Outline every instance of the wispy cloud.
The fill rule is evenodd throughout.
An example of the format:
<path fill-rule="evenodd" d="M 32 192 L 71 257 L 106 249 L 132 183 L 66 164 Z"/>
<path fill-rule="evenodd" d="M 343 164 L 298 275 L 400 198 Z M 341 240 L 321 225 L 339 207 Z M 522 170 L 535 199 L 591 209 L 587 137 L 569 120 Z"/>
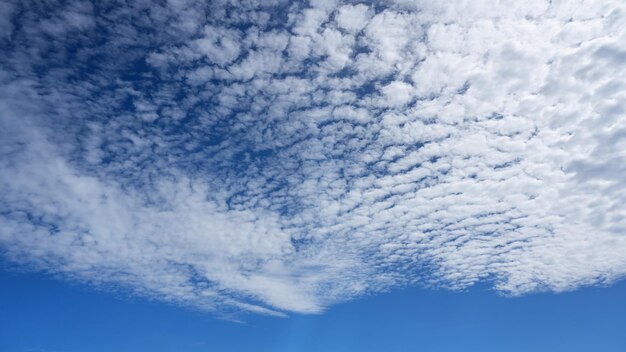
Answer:
<path fill-rule="evenodd" d="M 27 1 L 0 5 L 0 47 L 0 247 L 4 256 L 17 263 L 92 284 L 121 285 L 141 295 L 215 311 L 242 310 L 265 314 L 312 313 L 359 295 L 414 284 L 461 289 L 486 279 L 497 289 L 513 295 L 539 290 L 566 291 L 580 286 L 612 282 L 626 275 L 626 151 L 626 30 L 626 6 L 620 1 L 515 1 L 381 2 L 373 5 L 324 1 L 306 3 L 235 1 L 211 2 L 169 1 L 159 5 L 148 3 Z"/>

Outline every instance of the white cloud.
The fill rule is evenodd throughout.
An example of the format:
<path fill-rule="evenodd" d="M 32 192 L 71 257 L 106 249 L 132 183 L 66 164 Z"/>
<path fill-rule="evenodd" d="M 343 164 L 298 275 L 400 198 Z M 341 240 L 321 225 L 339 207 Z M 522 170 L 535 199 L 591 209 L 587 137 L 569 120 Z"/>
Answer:
<path fill-rule="evenodd" d="M 181 3 L 154 6 L 147 20 L 139 7 L 92 12 L 92 7 L 58 8 L 43 21 L 37 9 L 26 9 L 11 37 L 13 50 L 2 51 L 0 81 L 1 164 L 0 175 L 0 247 L 8 260 L 98 285 L 121 285 L 138 294 L 209 310 L 239 310 L 280 315 L 282 311 L 318 312 L 330 305 L 362 294 L 414 283 L 461 289 L 482 280 L 492 281 L 495 288 L 514 295 L 542 289 L 559 291 L 621 279 L 626 273 L 626 196 L 624 175 L 626 122 L 624 63 L 626 9 L 619 1 L 537 2 L 395 2 L 375 7 L 316 1 L 308 8 L 282 4 L 235 4 L 236 12 Z M 109 40 L 97 41 L 94 24 L 113 23 Z M 163 29 L 156 34 L 134 28 L 140 25 Z"/>
<path fill-rule="evenodd" d="M 239 47 L 240 36 L 236 31 L 219 28 L 215 28 L 211 26 L 207 26 L 204 30 L 205 36 L 202 37 L 193 41 L 193 47 L 208 58 L 211 62 L 220 65 L 224 65 L 230 63 L 238 57 L 240 53 L 240 45 Z"/>
<path fill-rule="evenodd" d="M 399 81 L 395 81 L 385 86 L 381 89 L 383 94 L 385 98 L 385 103 L 393 107 L 398 107 L 403 106 L 411 101 L 413 97 L 414 87 L 404 82 Z"/>
<path fill-rule="evenodd" d="M 336 16 L 336 21 L 339 27 L 351 33 L 355 33 L 358 32 L 364 28 L 371 17 L 371 11 L 369 7 L 363 4 L 358 4 L 356 5 L 345 5 L 340 8 L 339 9 Z"/>

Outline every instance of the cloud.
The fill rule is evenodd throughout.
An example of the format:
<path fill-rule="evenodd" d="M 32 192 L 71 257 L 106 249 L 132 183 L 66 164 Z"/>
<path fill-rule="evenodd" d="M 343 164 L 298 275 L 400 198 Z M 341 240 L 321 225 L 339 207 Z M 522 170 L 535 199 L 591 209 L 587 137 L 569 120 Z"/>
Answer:
<path fill-rule="evenodd" d="M 193 2 L 169 2 L 158 5 L 75 2 L 61 6 L 53 1 L 4 5 L 11 20 L 1 20 L 12 33 L 1 38 L 0 105 L 0 246 L 3 256 L 17 264 L 95 285 L 119 287 L 139 295 L 216 312 L 242 311 L 279 315 L 286 312 L 319 313 L 332 304 L 409 284 L 461 289 L 485 280 L 504 293 L 515 295 L 541 290 L 561 291 L 616 281 L 626 275 L 626 199 L 624 175 L 626 123 L 624 63 L 626 7 L 619 2 L 536 2 L 388 2 L 375 5 L 319 1 L 307 4 L 227 2 L 206 5 Z"/>
<path fill-rule="evenodd" d="M 359 32 L 361 30 L 366 26 L 371 17 L 372 10 L 366 4 L 360 4 L 352 5 L 348 4 L 340 7 L 336 12 L 336 21 L 339 27 L 351 33 Z"/>

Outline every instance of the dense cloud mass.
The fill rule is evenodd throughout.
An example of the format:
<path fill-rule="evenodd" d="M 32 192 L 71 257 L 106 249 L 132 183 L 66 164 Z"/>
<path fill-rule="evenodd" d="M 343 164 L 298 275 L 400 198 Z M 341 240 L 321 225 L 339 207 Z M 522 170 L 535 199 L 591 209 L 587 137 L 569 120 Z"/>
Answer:
<path fill-rule="evenodd" d="M 506 294 L 516 295 L 541 290 L 564 291 L 587 285 L 610 283 L 626 275 L 626 24 L 626 4 L 623 0 L 443 1 L 402 0 L 367 3 L 331 1 L 290 2 L 286 1 L 32 1 L 0 1 L 0 254 L 11 263 L 98 286 L 124 288 L 142 296 L 219 312 L 242 310 L 270 314 L 321 312 L 332 303 L 405 285 L 463 289 L 483 280 Z"/>

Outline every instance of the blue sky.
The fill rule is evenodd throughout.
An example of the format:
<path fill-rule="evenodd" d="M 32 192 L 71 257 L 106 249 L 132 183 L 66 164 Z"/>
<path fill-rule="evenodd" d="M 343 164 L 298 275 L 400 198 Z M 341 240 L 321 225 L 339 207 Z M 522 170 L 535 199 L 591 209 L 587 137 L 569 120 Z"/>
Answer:
<path fill-rule="evenodd" d="M 499 296 L 484 287 L 476 287 L 466 292 L 458 292 L 411 289 L 398 290 L 387 294 L 361 298 L 347 304 L 339 305 L 320 315 L 294 315 L 286 319 L 263 316 L 249 316 L 244 323 L 220 320 L 199 312 L 128 297 L 114 297 L 108 294 L 62 283 L 40 275 L 19 275 L 3 273 L 0 278 L 3 288 L 9 285 L 13 289 L 0 292 L 0 351 L 136 351 L 140 350 L 163 351 L 377 351 L 385 350 L 404 351 L 590 351 L 623 351 L 626 347 L 623 329 L 626 323 L 626 306 L 623 302 L 626 286 L 623 282 L 609 288 L 588 288 L 561 294 L 534 294 L 512 299 Z"/>
<path fill-rule="evenodd" d="M 69 296 L 105 299 L 121 295 L 160 314 L 160 309 L 203 317 L 227 330 L 231 320 L 288 327 L 341 320 L 342 309 L 362 310 L 365 301 L 379 306 L 399 293 L 402 307 L 431 299 L 481 306 L 516 309 L 519 303 L 540 314 L 548 301 L 613 293 L 626 274 L 626 4 L 620 0 L 444 1 L 408 0 L 352 1 L 164 0 L 160 1 L 0 0 L 0 257 L 8 283 L 2 287 L 13 298 L 44 285 L 76 287 Z M 455 320 L 432 312 L 424 319 Z"/>

